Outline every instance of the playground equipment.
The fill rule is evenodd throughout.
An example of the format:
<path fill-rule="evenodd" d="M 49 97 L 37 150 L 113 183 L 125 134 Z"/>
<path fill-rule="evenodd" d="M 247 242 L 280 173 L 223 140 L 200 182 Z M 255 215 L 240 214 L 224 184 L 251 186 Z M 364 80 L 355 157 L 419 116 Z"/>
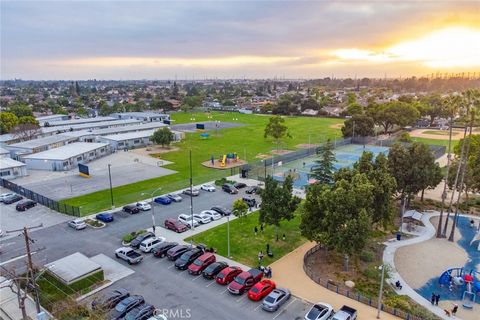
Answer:
<path fill-rule="evenodd" d="M 224 154 L 221 161 L 221 167 L 225 167 L 227 155 Z"/>
<path fill-rule="evenodd" d="M 473 238 L 470 243 L 470 246 L 474 245 L 475 242 L 478 242 L 477 250 L 480 251 L 480 227 L 479 230 L 478 230 Z"/>
<path fill-rule="evenodd" d="M 231 160 L 235 162 L 236 162 L 240 159 L 239 158 L 237 154 L 238 153 L 229 153 L 221 156 L 220 163 L 221 167 L 225 167 L 226 163 L 229 163 L 230 161 Z"/>
<path fill-rule="evenodd" d="M 451 268 L 442 273 L 439 279 L 439 284 L 442 286 L 447 286 L 451 292 L 454 286 L 459 287 L 463 287 L 463 292 L 461 298 L 463 307 L 470 309 L 473 308 L 476 301 L 476 297 L 480 292 L 480 273 L 475 270 L 472 270 L 467 274 L 463 268 Z"/>

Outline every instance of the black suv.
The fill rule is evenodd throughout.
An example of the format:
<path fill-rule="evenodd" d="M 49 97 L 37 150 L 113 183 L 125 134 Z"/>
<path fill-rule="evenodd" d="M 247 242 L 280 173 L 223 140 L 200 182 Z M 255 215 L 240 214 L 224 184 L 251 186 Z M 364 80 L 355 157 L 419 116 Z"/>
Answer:
<path fill-rule="evenodd" d="M 175 267 L 181 270 L 184 270 L 188 268 L 188 266 L 200 256 L 204 253 L 204 250 L 203 250 L 199 248 L 194 248 L 182 254 L 175 262 Z"/>
<path fill-rule="evenodd" d="M 128 205 L 123 207 L 123 211 L 131 214 L 135 214 L 140 212 L 140 209 L 135 205 Z"/>
<path fill-rule="evenodd" d="M 146 232 L 139 235 L 133 240 L 131 242 L 129 247 L 138 248 L 141 243 L 142 242 L 147 239 L 153 237 L 155 237 L 155 234 L 151 232 Z"/>
<path fill-rule="evenodd" d="M 138 306 L 144 303 L 145 301 L 143 297 L 139 295 L 135 295 L 128 297 L 119 302 L 115 307 L 110 313 L 108 317 L 110 320 L 114 320 L 121 319 L 131 310 L 137 306 Z"/>
<path fill-rule="evenodd" d="M 210 209 L 213 210 L 219 213 L 223 216 L 226 216 L 231 215 L 231 211 L 227 209 L 224 207 L 215 206 Z"/>
<path fill-rule="evenodd" d="M 259 188 L 260 187 L 255 186 L 251 186 L 247 188 L 245 192 L 248 194 L 256 194 L 258 192 Z"/>
<path fill-rule="evenodd" d="M 15 194 L 10 196 L 6 198 L 5 198 L 3 202 L 6 204 L 11 204 L 19 201 L 23 199 L 23 197 L 19 195 Z"/>
<path fill-rule="evenodd" d="M 189 250 L 189 247 L 185 245 L 178 245 L 172 248 L 167 251 L 167 255 L 168 259 L 174 261 L 179 258 L 182 254 Z"/>
<path fill-rule="evenodd" d="M 218 261 L 209 265 L 202 273 L 202 274 L 205 279 L 213 279 L 219 272 L 228 267 L 228 264 L 225 262 Z"/>
<path fill-rule="evenodd" d="M 95 310 L 108 310 L 112 309 L 115 305 L 124 299 L 130 296 L 129 292 L 125 289 L 121 288 L 108 292 L 108 293 L 93 300 L 92 303 L 92 309 Z"/>
<path fill-rule="evenodd" d="M 233 185 L 229 184 L 225 184 L 222 186 L 222 190 L 230 194 L 237 194 L 238 192 L 238 191 Z"/>
<path fill-rule="evenodd" d="M 152 253 L 153 253 L 155 257 L 159 257 L 161 258 L 165 257 L 168 251 L 169 250 L 174 247 L 178 245 L 178 243 L 176 242 L 164 242 L 162 243 L 157 245 L 152 248 Z"/>
<path fill-rule="evenodd" d="M 26 200 L 21 202 L 16 205 L 16 210 L 19 211 L 26 211 L 26 210 L 35 206 L 36 206 L 36 202 L 31 200 Z"/>
<path fill-rule="evenodd" d="M 251 197 L 243 197 L 242 200 L 250 207 L 255 207 L 256 205 L 256 199 L 255 199 Z"/>

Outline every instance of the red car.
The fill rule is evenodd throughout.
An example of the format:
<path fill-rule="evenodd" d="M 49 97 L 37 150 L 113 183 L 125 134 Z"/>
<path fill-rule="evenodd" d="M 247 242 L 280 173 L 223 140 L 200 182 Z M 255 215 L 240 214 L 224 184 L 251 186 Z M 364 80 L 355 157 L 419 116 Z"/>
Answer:
<path fill-rule="evenodd" d="M 233 281 L 234 278 L 243 271 L 240 267 L 232 266 L 224 269 L 217 275 L 215 279 L 217 283 L 222 285 L 226 285 Z"/>
<path fill-rule="evenodd" d="M 166 229 L 169 229 L 178 233 L 180 233 L 184 232 L 188 230 L 188 226 L 172 218 L 169 218 L 165 220 L 164 223 Z"/>
<path fill-rule="evenodd" d="M 274 282 L 270 280 L 266 279 L 255 284 L 248 292 L 248 298 L 254 301 L 258 301 L 262 299 L 267 296 L 270 292 L 276 288 L 276 286 Z"/>
<path fill-rule="evenodd" d="M 189 273 L 193 275 L 197 275 L 201 273 L 205 268 L 211 264 L 211 263 L 216 262 L 216 258 L 214 254 L 209 252 L 206 252 L 196 259 L 188 268 Z"/>

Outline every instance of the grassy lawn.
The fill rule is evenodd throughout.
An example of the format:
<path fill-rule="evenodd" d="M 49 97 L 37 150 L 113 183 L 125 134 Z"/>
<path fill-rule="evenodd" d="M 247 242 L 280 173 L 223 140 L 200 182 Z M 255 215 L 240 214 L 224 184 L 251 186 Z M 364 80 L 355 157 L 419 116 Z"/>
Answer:
<path fill-rule="evenodd" d="M 445 146 L 447 149 L 448 147 L 448 139 L 443 140 L 439 139 L 420 138 L 416 137 L 412 137 L 412 140 L 415 141 L 424 143 L 430 145 L 436 145 Z M 452 140 L 452 149 L 458 144 L 458 140 Z"/>
<path fill-rule="evenodd" d="M 175 113 L 171 115 L 174 124 L 179 123 L 191 122 L 193 117 L 195 122 L 206 121 L 238 122 L 246 125 L 240 127 L 218 130 L 218 136 L 216 131 L 211 131 L 209 139 L 202 139 L 199 133 L 187 133 L 185 139 L 177 144 L 180 150 L 160 155 L 162 159 L 174 162 L 164 167 L 175 171 L 179 173 L 162 177 L 154 177 L 150 179 L 117 187 L 113 189 L 115 206 L 119 206 L 147 198 L 140 194 L 151 192 L 161 186 L 164 193 L 188 187 L 189 165 L 188 151 L 192 149 L 193 183 L 196 184 L 226 176 L 231 175 L 231 170 L 210 169 L 201 165 L 202 162 L 210 159 L 211 155 L 218 157 L 222 154 L 236 152 L 240 158 L 249 161 L 256 161 L 258 154 L 270 152 L 275 146 L 271 139 L 265 139 L 263 135 L 265 126 L 269 120 L 269 116 L 253 115 L 248 115 L 237 113 L 223 113 L 215 112 L 210 114 L 204 113 Z M 332 125 L 343 123 L 342 119 L 294 117 L 286 117 L 286 123 L 293 138 L 285 138 L 282 148 L 294 150 L 296 145 L 303 143 L 318 143 L 323 142 L 330 138 L 341 137 L 340 129 L 331 128 Z M 63 200 L 67 204 L 81 207 L 81 214 L 85 215 L 110 208 L 110 194 L 108 189 L 77 197 Z"/>
<path fill-rule="evenodd" d="M 301 236 L 299 227 L 300 223 L 300 215 L 296 214 L 294 218 L 290 221 L 283 221 L 280 226 L 279 230 L 280 240 L 275 242 L 275 228 L 272 226 L 265 226 L 263 234 L 260 231 L 258 220 L 259 215 L 257 211 L 242 218 L 236 219 L 230 222 L 230 238 L 231 256 L 233 260 L 238 261 L 246 265 L 254 267 L 258 266 L 258 254 L 260 250 L 265 254 L 262 264 L 266 266 L 285 255 L 304 243 L 307 240 Z M 227 223 L 185 239 L 187 241 L 191 240 L 196 243 L 203 243 L 210 247 L 215 248 L 220 255 L 227 257 Z M 273 259 L 266 256 L 266 244 L 270 244 L 270 249 L 274 255 Z M 256 225 L 259 231 L 256 237 L 253 230 Z M 286 236 L 286 241 L 281 240 L 284 233 Z"/>

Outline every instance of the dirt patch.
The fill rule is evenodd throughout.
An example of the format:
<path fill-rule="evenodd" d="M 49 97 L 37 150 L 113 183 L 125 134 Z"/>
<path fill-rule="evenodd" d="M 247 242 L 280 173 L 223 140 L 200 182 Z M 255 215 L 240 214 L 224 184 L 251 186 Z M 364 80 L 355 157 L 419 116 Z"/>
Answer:
<path fill-rule="evenodd" d="M 148 146 L 150 147 L 135 149 L 129 151 L 131 152 L 143 155 L 149 155 L 162 154 L 177 151 L 181 148 L 173 146 L 168 147 L 154 146 Z"/>
<path fill-rule="evenodd" d="M 278 155 L 283 155 L 293 152 L 292 150 L 280 149 L 276 149 L 271 151 L 271 154 Z"/>
<path fill-rule="evenodd" d="M 449 136 L 447 131 L 440 131 L 435 133 L 431 133 L 433 129 L 418 129 L 414 130 L 409 133 L 411 137 L 426 138 L 430 139 L 443 140 L 447 140 Z M 460 133 L 463 131 L 453 130 L 452 138 L 452 140 L 459 140 L 461 139 L 463 135 L 458 133 Z M 446 134 L 441 134 L 441 132 L 443 132 Z"/>
<path fill-rule="evenodd" d="M 218 169 L 223 170 L 238 167 L 246 164 L 249 162 L 240 159 L 235 161 L 230 161 L 226 163 L 225 162 L 225 166 L 221 166 L 221 163 L 217 158 L 212 165 L 212 163 L 211 160 L 206 161 L 202 162 L 202 165 L 209 168 Z"/>
<path fill-rule="evenodd" d="M 266 154 L 257 154 L 255 157 L 255 158 L 260 159 L 266 159 L 271 157 L 270 155 Z"/>
<path fill-rule="evenodd" d="M 313 148 L 317 146 L 318 145 L 312 144 L 300 144 L 296 145 L 296 148 L 305 149 Z"/>
<path fill-rule="evenodd" d="M 343 127 L 343 123 L 338 123 L 340 124 L 333 124 L 328 127 L 330 128 L 337 129 L 341 129 Z"/>

